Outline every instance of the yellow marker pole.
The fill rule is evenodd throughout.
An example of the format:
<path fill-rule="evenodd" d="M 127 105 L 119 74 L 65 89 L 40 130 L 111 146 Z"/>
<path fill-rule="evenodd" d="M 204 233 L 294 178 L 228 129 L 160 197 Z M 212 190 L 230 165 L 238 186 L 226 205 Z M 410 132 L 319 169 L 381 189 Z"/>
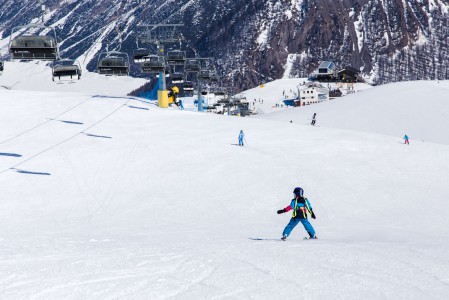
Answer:
<path fill-rule="evenodd" d="M 164 90 L 158 90 L 158 106 L 161 108 L 168 108 L 169 104 L 168 93 L 168 91 Z"/>

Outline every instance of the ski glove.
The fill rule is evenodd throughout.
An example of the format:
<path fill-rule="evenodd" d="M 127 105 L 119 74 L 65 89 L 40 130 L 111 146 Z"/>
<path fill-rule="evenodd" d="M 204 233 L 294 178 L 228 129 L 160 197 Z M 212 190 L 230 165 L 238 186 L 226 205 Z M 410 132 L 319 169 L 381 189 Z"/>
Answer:
<path fill-rule="evenodd" d="M 286 210 L 284 209 L 280 210 L 279 211 L 278 209 L 277 214 L 281 214 L 286 212 Z"/>
<path fill-rule="evenodd" d="M 313 211 L 311 211 L 311 217 L 314 219 L 316 219 L 316 217 Z"/>

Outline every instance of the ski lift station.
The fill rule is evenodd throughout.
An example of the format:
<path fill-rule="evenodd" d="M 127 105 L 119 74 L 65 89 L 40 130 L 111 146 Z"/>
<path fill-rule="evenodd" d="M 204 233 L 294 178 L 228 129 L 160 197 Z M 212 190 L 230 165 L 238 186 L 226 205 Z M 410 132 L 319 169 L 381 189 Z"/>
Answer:
<path fill-rule="evenodd" d="M 336 76 L 336 66 L 334 62 L 330 61 L 322 61 L 316 70 L 314 70 L 310 76 L 310 79 L 315 80 L 324 80 L 322 81 L 330 80 L 334 79 Z"/>

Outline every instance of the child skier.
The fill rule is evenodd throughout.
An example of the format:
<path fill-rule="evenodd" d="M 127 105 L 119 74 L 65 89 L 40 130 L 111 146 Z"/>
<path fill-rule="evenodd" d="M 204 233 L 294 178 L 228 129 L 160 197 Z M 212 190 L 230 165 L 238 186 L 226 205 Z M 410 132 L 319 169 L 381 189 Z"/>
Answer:
<path fill-rule="evenodd" d="M 238 138 L 239 146 L 244 146 L 244 135 L 243 130 L 240 130 L 240 132 Z"/>
<path fill-rule="evenodd" d="M 404 141 L 404 144 L 408 144 L 409 146 L 409 138 L 405 133 L 404 139 L 403 137 Z"/>
<path fill-rule="evenodd" d="M 285 241 L 285 240 L 298 223 L 302 223 L 306 231 L 308 232 L 310 239 L 317 239 L 314 229 L 310 223 L 307 218 L 307 211 L 314 220 L 316 218 L 311 205 L 307 198 L 303 197 L 303 189 L 299 187 L 296 187 L 293 192 L 295 197 L 291 202 L 291 204 L 285 208 L 276 212 L 280 214 L 293 210 L 292 218 L 285 228 L 282 235 L 283 235 L 281 239 Z"/>

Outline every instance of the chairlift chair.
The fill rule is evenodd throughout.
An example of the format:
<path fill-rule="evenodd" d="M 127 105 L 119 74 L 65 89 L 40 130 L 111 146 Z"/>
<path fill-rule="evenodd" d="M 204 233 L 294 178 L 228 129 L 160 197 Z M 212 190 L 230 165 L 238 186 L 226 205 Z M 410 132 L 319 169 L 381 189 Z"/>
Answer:
<path fill-rule="evenodd" d="M 80 64 L 76 60 L 66 59 L 62 59 L 54 62 L 52 68 L 52 80 L 55 81 L 55 78 L 61 81 L 61 78 L 66 78 L 70 77 L 70 80 L 75 79 L 80 80 L 81 76 L 82 73 Z"/>
<path fill-rule="evenodd" d="M 14 27 L 10 36 L 9 51 L 12 59 L 29 60 L 56 60 L 59 55 L 56 32 L 54 28 L 35 24 L 31 24 L 29 25 Z M 31 28 L 41 29 L 44 31 L 50 29 L 52 35 L 24 34 Z"/>
<path fill-rule="evenodd" d="M 134 50 L 133 59 L 133 61 L 136 63 L 143 63 L 145 60 L 150 54 L 150 53 L 147 49 L 141 48 Z"/>
<path fill-rule="evenodd" d="M 210 75 L 210 81 L 213 82 L 218 82 L 219 80 L 219 78 L 216 72 L 214 70 Z"/>
<path fill-rule="evenodd" d="M 226 93 L 226 89 L 222 87 L 217 87 L 215 91 L 215 95 L 220 96 L 224 96 Z"/>
<path fill-rule="evenodd" d="M 0 61 L 0 75 L 2 75 L 4 69 L 4 65 L 3 61 Z"/>
<path fill-rule="evenodd" d="M 104 52 L 100 54 L 97 66 L 97 73 L 104 75 L 125 76 L 129 76 L 129 58 L 127 53 L 115 51 L 108 52 Z"/>
<path fill-rule="evenodd" d="M 186 60 L 186 52 L 177 50 L 172 50 L 174 51 L 169 51 L 167 54 L 167 63 L 170 65 L 184 65 Z"/>
<path fill-rule="evenodd" d="M 171 75 L 172 83 L 183 83 L 184 81 L 184 74 L 180 72 L 172 72 Z"/>
<path fill-rule="evenodd" d="M 193 82 L 189 81 L 185 81 L 183 87 L 184 91 L 186 91 L 190 92 L 194 91 L 194 86 Z"/>
<path fill-rule="evenodd" d="M 190 73 L 194 73 L 199 72 L 201 68 L 201 64 L 200 60 L 192 58 L 189 58 L 185 60 L 184 71 Z"/>
<path fill-rule="evenodd" d="M 198 72 L 197 77 L 197 79 L 203 81 L 207 81 L 211 79 L 211 74 L 210 70 L 206 69 L 202 69 Z"/>
<path fill-rule="evenodd" d="M 164 73 L 165 77 L 170 77 L 171 73 L 170 75 L 170 70 L 169 66 L 165 66 Z M 159 78 L 160 73 L 157 73 L 156 76 L 156 78 Z"/>
<path fill-rule="evenodd" d="M 160 56 L 156 55 L 150 55 L 146 57 L 145 58 L 145 59 L 141 66 L 141 69 L 142 73 L 153 74 L 159 74 L 159 73 L 164 71 L 165 69 L 165 65 L 164 58 Z"/>

